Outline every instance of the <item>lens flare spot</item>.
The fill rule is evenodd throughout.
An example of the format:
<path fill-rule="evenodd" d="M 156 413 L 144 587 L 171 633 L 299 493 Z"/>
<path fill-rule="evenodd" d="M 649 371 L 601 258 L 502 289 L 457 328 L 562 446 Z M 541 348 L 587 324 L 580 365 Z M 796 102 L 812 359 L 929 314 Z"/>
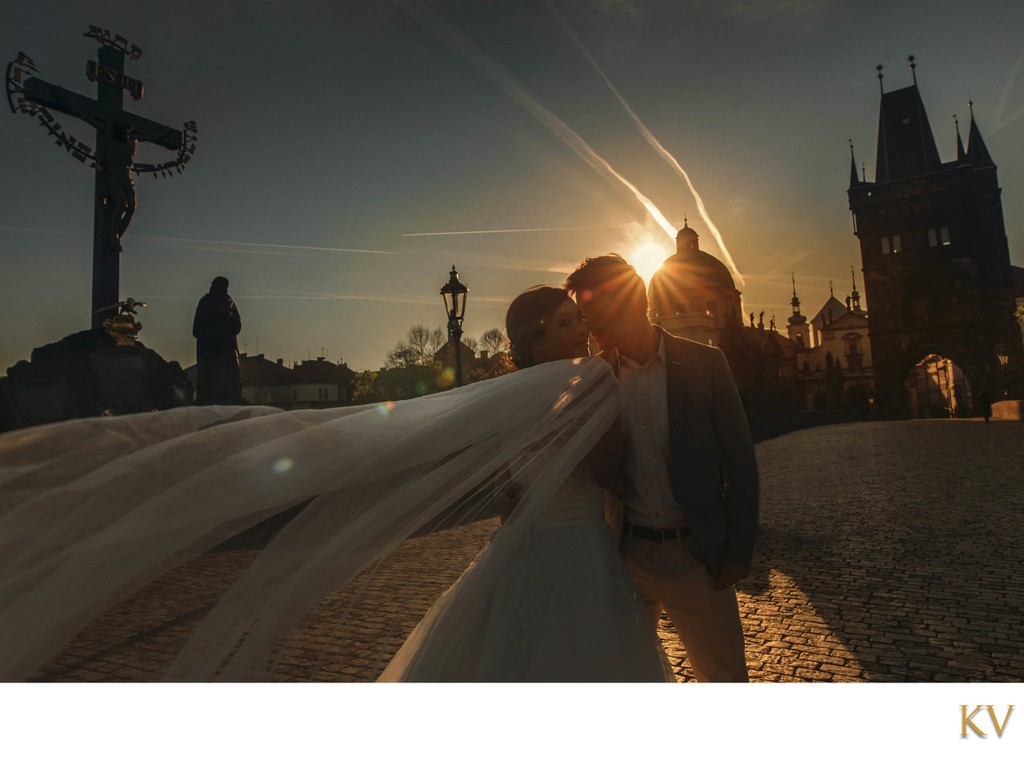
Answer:
<path fill-rule="evenodd" d="M 288 457 L 283 457 L 275 462 L 272 467 L 274 474 L 283 474 L 291 470 L 294 466 L 294 460 Z"/>
<path fill-rule="evenodd" d="M 395 406 L 394 401 L 387 401 L 379 404 L 376 408 L 378 414 L 383 417 L 389 417 Z"/>
<path fill-rule="evenodd" d="M 455 370 L 451 367 L 444 367 L 437 376 L 436 380 L 438 388 L 446 389 L 454 386 L 455 380 Z"/>

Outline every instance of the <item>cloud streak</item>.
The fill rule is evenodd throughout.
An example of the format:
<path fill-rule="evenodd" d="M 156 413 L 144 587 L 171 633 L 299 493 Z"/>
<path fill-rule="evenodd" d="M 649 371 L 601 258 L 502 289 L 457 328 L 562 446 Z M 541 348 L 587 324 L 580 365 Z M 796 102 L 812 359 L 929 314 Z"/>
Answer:
<path fill-rule="evenodd" d="M 989 135 L 994 135 L 1014 121 L 1024 115 L 1024 107 L 1007 116 L 1005 112 L 1013 93 L 1017 78 L 1024 61 L 1024 56 L 1021 56 L 1013 67 L 1002 90 L 1000 98 L 995 111 L 995 126 Z"/>
<path fill-rule="evenodd" d="M 393 293 L 375 294 L 315 293 L 289 291 L 278 291 L 258 290 L 254 291 L 238 290 L 233 290 L 234 297 L 238 300 L 308 300 L 374 302 L 391 304 L 398 303 L 405 304 L 434 306 L 440 301 L 436 298 L 420 297 L 403 297 Z M 503 297 L 475 295 L 473 299 L 475 302 L 507 304 L 509 299 Z M 164 298 L 174 298 L 172 295 Z"/>
<path fill-rule="evenodd" d="M 695 202 L 699 215 L 713 236 L 725 262 L 741 288 L 744 287 L 743 279 L 717 227 L 710 218 L 703 200 L 687 173 L 675 158 L 650 131 L 599 66 L 580 39 L 549 0 L 544 0 L 544 3 L 563 31 L 567 34 L 596 73 L 602 79 L 634 124 L 645 140 L 656 152 L 685 182 Z"/>
<path fill-rule="evenodd" d="M 482 235 L 516 233 L 528 233 L 587 230 L 623 228 L 632 225 L 624 224 L 622 225 L 598 225 L 566 227 L 525 228 L 482 230 L 452 231 L 426 232 L 402 233 L 402 237 L 452 236 L 467 235 Z"/>
<path fill-rule="evenodd" d="M 137 236 L 133 240 L 173 244 L 180 244 L 210 250 L 216 250 L 225 249 L 224 252 L 246 252 L 267 255 L 303 256 L 305 252 L 326 253 L 351 253 L 385 255 L 399 255 L 398 252 L 381 250 L 284 244 L 267 244 L 237 241 L 209 240 L 178 238 Z"/>
<path fill-rule="evenodd" d="M 403 2 L 399 0 L 398 4 L 418 23 L 440 42 L 472 65 L 545 126 L 569 148 L 613 185 L 617 183 L 626 188 L 643 207 L 654 221 L 673 240 L 677 230 L 665 217 L 659 208 L 634 185 L 617 171 L 586 142 L 583 138 L 549 110 L 539 103 L 513 75 L 477 47 L 460 32 L 421 3 L 414 0 Z"/>
<path fill-rule="evenodd" d="M 251 253 L 259 255 L 306 256 L 305 252 L 326 253 L 351 253 L 385 255 L 401 255 L 395 251 L 286 244 L 268 244 L 237 241 L 211 240 L 134 235 L 127 235 L 123 241 L 130 246 L 132 242 L 147 242 L 182 246 L 188 248 L 228 253 Z M 67 230 L 58 230 L 23 227 L 0 226 L 0 231 L 8 232 L 85 237 L 93 237 L 91 232 Z"/>

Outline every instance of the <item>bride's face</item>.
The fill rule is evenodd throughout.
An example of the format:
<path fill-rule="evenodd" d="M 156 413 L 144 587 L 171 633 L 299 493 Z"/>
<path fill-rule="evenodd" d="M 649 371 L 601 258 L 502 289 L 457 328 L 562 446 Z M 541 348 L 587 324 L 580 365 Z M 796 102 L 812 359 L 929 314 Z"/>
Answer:
<path fill-rule="evenodd" d="M 575 302 L 567 297 L 561 306 L 545 320 L 543 336 L 534 344 L 533 353 L 535 363 L 539 363 L 570 358 L 585 357 L 589 355 L 589 330 Z"/>

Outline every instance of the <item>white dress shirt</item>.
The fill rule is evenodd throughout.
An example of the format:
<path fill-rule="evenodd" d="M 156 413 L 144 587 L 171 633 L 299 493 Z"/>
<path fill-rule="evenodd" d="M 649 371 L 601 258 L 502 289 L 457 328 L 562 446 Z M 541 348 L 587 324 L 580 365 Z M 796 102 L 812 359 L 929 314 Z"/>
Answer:
<path fill-rule="evenodd" d="M 671 460 L 667 394 L 667 375 L 664 340 L 659 337 L 658 351 L 649 361 L 641 365 L 619 352 L 618 360 L 621 395 L 621 421 L 624 439 L 624 458 L 626 479 L 623 490 L 626 520 L 635 525 L 653 528 L 685 528 L 682 510 L 673 496 L 669 472 Z"/>

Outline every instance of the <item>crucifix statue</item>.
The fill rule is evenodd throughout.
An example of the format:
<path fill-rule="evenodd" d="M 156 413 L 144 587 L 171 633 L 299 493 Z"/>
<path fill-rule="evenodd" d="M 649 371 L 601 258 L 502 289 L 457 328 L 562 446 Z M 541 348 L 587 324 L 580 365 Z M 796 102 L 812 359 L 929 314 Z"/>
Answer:
<path fill-rule="evenodd" d="M 94 100 L 32 76 L 36 69 L 34 63 L 22 53 L 7 68 L 7 98 L 12 111 L 34 115 L 60 145 L 81 162 L 88 162 L 95 171 L 95 193 L 92 304 L 92 327 L 97 328 L 118 313 L 121 242 L 134 214 L 136 201 L 132 172 L 166 176 L 173 170 L 181 171 L 194 154 L 196 130 L 194 122 L 187 122 L 180 131 L 123 110 L 123 95 L 127 91 L 135 101 L 143 98 L 143 83 L 124 75 L 125 56 L 136 61 L 142 54 L 141 49 L 103 29 L 91 27 L 84 35 L 100 42 L 96 61 L 89 61 L 86 68 L 87 78 L 97 83 L 97 96 Z M 49 111 L 55 111 L 80 119 L 96 129 L 96 150 L 65 133 Z M 148 142 L 177 152 L 177 159 L 157 165 L 135 162 L 135 149 L 138 142 Z"/>

